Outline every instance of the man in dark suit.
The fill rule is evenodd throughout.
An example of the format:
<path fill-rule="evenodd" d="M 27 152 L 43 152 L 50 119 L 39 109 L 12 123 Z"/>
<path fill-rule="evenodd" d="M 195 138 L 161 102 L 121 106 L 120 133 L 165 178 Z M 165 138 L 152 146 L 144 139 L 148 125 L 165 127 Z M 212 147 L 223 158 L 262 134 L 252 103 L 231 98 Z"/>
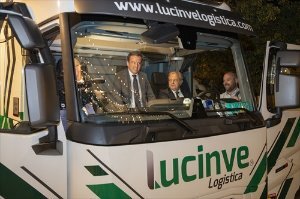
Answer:
<path fill-rule="evenodd" d="M 183 81 L 183 77 L 181 73 L 177 71 L 173 71 L 168 74 L 168 82 L 169 88 L 165 89 L 160 91 L 158 99 L 159 98 L 164 99 L 164 98 L 175 99 L 173 100 L 180 98 L 187 98 L 191 97 L 190 91 L 182 89 L 179 87 L 182 85 Z"/>
<path fill-rule="evenodd" d="M 126 104 L 130 108 L 138 108 L 146 107 L 149 100 L 155 99 L 155 96 L 153 92 L 150 84 L 145 73 L 141 72 L 142 59 L 142 55 L 139 51 L 135 51 L 129 53 L 127 57 L 127 69 L 121 71 L 116 74 L 118 82 L 115 86 L 115 95 L 117 95 L 117 101 L 122 104 Z"/>

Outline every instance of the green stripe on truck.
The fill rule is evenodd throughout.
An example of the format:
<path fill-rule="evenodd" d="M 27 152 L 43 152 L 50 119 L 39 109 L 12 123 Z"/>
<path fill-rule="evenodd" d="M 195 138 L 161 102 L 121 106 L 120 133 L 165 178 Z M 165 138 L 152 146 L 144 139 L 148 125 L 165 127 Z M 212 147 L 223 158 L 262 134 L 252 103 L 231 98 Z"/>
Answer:
<path fill-rule="evenodd" d="M 292 135 L 287 145 L 287 147 L 294 147 L 296 143 L 300 133 L 300 118 L 298 118 L 298 121 L 295 127 Z"/>
<path fill-rule="evenodd" d="M 278 199 L 286 199 L 286 196 L 289 190 L 293 180 L 293 178 L 289 178 L 291 179 L 287 179 L 284 183 L 283 187 L 282 188 L 279 196 Z"/>
<path fill-rule="evenodd" d="M 258 186 L 262 179 L 266 171 L 266 167 L 267 159 L 266 154 L 265 154 L 260 163 L 257 169 L 252 177 L 252 178 L 246 189 L 244 193 L 245 194 L 252 192 L 255 192 L 257 190 Z"/>
<path fill-rule="evenodd" d="M 96 194 L 99 198 L 104 199 L 130 199 L 131 197 L 126 194 L 126 193 L 113 183 L 109 183 L 107 184 L 103 184 L 87 185 L 88 188 Z"/>
<path fill-rule="evenodd" d="M 277 141 L 270 154 L 268 158 L 268 173 L 270 172 L 275 165 L 278 158 L 283 148 L 285 143 L 286 143 L 287 139 L 288 138 L 291 131 L 291 130 L 296 118 L 289 118 L 286 123 Z"/>
<path fill-rule="evenodd" d="M 85 166 L 86 169 L 94 176 L 103 176 L 108 175 L 100 166 L 96 165 L 92 166 Z"/>
<path fill-rule="evenodd" d="M 0 164 L 0 195 L 2 198 L 9 199 L 18 199 L 22 198 L 35 199 L 43 199 L 47 198 L 25 181 L 1 163 Z"/>

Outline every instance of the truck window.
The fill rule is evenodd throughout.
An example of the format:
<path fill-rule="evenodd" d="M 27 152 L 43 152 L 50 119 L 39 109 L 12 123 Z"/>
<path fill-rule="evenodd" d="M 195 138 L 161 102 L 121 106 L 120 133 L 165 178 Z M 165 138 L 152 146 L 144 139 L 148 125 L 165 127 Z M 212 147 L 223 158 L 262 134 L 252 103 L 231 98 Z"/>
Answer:
<path fill-rule="evenodd" d="M 205 111 L 205 117 L 220 117 L 229 116 L 236 114 L 244 109 L 250 111 L 254 111 L 253 100 L 249 86 L 246 80 L 247 78 L 243 63 L 238 62 L 243 58 L 236 56 L 241 56 L 241 52 L 233 52 L 235 48 L 233 39 L 202 33 L 199 29 L 196 33 L 196 49 L 190 50 L 184 48 L 180 37 L 177 37 L 172 40 L 159 44 L 150 44 L 142 40 L 142 34 L 148 30 L 147 25 L 141 22 L 139 23 L 120 22 L 116 21 L 85 21 L 75 25 L 72 30 L 74 45 L 74 74 L 76 81 L 79 105 L 86 120 L 97 118 L 103 122 L 110 122 L 115 121 L 120 122 L 158 120 L 170 119 L 170 115 L 151 115 L 151 112 L 167 112 L 179 118 L 192 118 L 194 109 L 195 101 L 201 101 Z M 147 112 L 147 115 L 139 115 L 136 117 L 126 113 L 136 111 L 130 108 L 124 101 L 125 97 L 118 93 L 117 88 L 120 83 L 118 77 L 118 73 L 123 70 L 127 70 L 127 54 L 132 51 L 138 51 L 142 52 L 143 62 L 140 70 L 145 73 L 151 87 L 155 95 L 156 99 L 149 100 L 143 108 L 142 113 Z M 193 72 L 195 67 L 201 71 L 201 79 L 205 82 L 208 89 L 206 93 L 193 97 L 191 96 L 176 100 L 166 99 L 159 99 L 159 92 L 168 88 L 168 73 L 174 71 L 179 71 L 182 75 L 182 81 L 181 88 L 193 93 Z M 228 71 L 232 71 L 237 74 L 237 79 L 241 79 L 238 84 L 241 96 L 239 101 L 227 100 L 220 101 L 220 94 L 224 92 L 223 79 L 223 74 Z M 237 111 L 231 111 L 232 108 L 241 108 Z M 130 87 L 130 84 L 122 86 Z"/>
<path fill-rule="evenodd" d="M 22 74 L 25 64 L 28 59 L 26 55 L 26 50 L 22 49 L 17 40 L 12 33 L 8 23 L 4 20 L 0 21 L 0 57 L 1 55 L 0 64 L 0 128 L 3 132 L 5 130 L 10 131 L 12 130 L 17 131 L 17 128 L 23 123 L 28 120 L 26 109 L 26 104 L 24 96 L 24 79 Z"/>

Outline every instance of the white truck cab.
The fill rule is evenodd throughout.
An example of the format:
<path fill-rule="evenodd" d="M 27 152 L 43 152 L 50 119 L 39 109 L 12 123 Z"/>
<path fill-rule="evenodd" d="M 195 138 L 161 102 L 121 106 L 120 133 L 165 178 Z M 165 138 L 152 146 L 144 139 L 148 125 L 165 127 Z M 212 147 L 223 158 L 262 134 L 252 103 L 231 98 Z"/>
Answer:
<path fill-rule="evenodd" d="M 256 102 L 248 71 L 252 69 L 245 64 L 238 35 L 255 36 L 252 27 L 224 4 L 205 4 L 198 1 L 170 0 L 155 2 L 148 0 L 87 0 L 63 0 L 38 2 L 33 0 L 0 3 L 0 198 L 206 198 L 293 198 L 299 189 L 300 181 L 300 147 L 299 143 L 300 123 L 300 46 L 278 42 L 267 42 L 259 102 Z M 207 90 L 192 96 L 195 67 L 209 78 L 215 75 L 217 65 L 224 67 L 224 72 L 233 71 L 237 75 L 241 100 L 219 98 L 224 89 L 221 82 L 208 86 Z M 141 81 L 147 82 L 146 88 L 152 90 L 154 97 L 141 104 L 141 109 L 133 106 L 133 96 L 124 95 L 134 89 L 129 76 L 122 80 L 121 71 L 127 71 L 127 57 L 130 52 L 141 52 L 143 60 L 140 73 L 139 94 L 143 96 L 146 92 L 141 86 Z M 182 98 L 160 98 L 160 92 L 168 90 L 168 72 L 176 71 L 182 73 L 181 90 L 190 93 Z"/>

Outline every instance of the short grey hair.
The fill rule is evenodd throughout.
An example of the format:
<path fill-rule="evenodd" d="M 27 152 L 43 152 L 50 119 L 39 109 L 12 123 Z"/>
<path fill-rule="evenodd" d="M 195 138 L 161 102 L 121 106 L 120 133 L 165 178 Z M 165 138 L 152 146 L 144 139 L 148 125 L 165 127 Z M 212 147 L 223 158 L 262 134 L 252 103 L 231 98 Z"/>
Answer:
<path fill-rule="evenodd" d="M 175 74 L 179 77 L 180 82 L 184 81 L 183 80 L 183 76 L 181 72 L 177 71 L 171 71 L 170 73 L 169 71 L 168 77 L 169 79 L 170 75 Z"/>

